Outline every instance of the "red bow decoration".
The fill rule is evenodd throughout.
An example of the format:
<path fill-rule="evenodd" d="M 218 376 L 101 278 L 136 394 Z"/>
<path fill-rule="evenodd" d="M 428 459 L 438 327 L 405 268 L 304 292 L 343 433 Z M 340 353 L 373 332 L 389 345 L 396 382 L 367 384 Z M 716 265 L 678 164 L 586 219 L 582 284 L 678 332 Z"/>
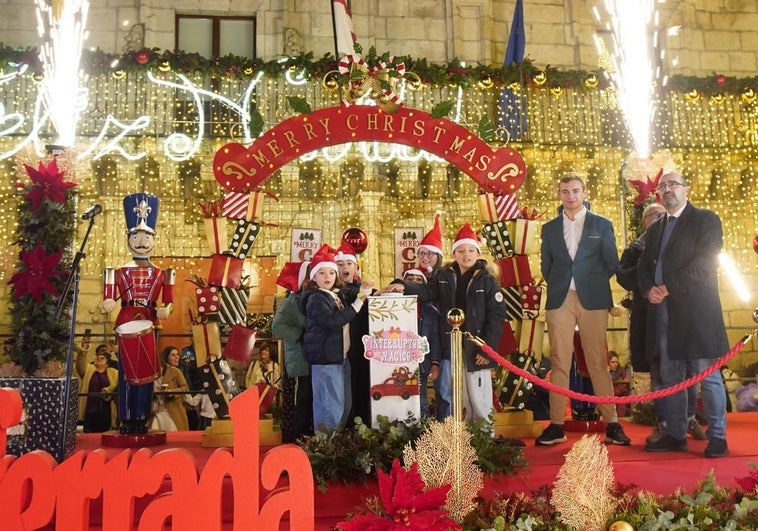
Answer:
<path fill-rule="evenodd" d="M 205 203 L 199 201 L 197 204 L 201 211 L 204 218 L 213 218 L 222 217 L 222 206 L 220 200 L 216 200 Z"/>
<path fill-rule="evenodd" d="M 525 206 L 520 211 L 520 216 L 525 219 L 530 220 L 535 220 L 542 216 L 542 213 L 537 210 L 538 209 L 533 209 L 529 210 L 529 208 Z"/>
<path fill-rule="evenodd" d="M 634 206 L 640 206 L 651 196 L 657 196 L 657 187 L 663 172 L 663 168 L 661 168 L 652 181 L 648 175 L 645 181 L 634 179 L 630 180 L 630 183 L 637 189 L 638 194 L 634 202 Z"/>

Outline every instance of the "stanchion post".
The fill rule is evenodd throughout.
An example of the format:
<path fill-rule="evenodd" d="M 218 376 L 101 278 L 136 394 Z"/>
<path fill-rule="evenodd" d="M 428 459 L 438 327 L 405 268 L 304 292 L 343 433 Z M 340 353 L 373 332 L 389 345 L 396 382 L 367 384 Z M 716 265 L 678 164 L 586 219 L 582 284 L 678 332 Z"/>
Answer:
<path fill-rule="evenodd" d="M 457 308 L 452 308 L 447 315 L 448 321 L 452 328 L 450 340 L 451 342 L 451 361 L 452 383 L 452 409 L 453 417 L 456 422 L 463 422 L 464 418 L 463 413 L 463 380 L 465 368 L 463 360 L 463 340 L 460 328 L 465 321 L 465 316 L 463 311 Z"/>

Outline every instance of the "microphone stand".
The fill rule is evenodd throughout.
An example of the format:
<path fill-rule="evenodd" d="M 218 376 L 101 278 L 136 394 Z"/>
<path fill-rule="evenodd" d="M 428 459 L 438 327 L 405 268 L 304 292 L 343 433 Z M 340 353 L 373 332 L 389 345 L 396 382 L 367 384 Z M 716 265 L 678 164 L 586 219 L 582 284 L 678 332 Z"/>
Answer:
<path fill-rule="evenodd" d="M 69 327 L 69 337 L 65 367 L 64 398 L 64 412 L 63 423 L 64 427 L 59 443 L 59 450 L 60 460 L 63 462 L 66 443 L 66 435 L 69 424 L 69 397 L 72 375 L 75 327 L 80 275 L 80 261 L 86 257 L 84 250 L 96 217 L 93 215 L 89 220 L 89 224 L 79 250 L 74 257 L 70 271 L 55 313 L 56 320 L 60 318 L 69 294 L 73 290 L 72 303 Z"/>

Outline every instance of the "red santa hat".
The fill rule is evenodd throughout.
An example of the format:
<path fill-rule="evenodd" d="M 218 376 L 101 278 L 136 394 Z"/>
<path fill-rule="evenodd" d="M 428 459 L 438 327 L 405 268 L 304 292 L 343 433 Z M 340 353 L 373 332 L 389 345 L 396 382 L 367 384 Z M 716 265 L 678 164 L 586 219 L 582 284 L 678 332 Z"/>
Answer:
<path fill-rule="evenodd" d="M 307 269 L 311 262 L 286 262 L 276 280 L 276 284 L 292 292 L 299 292 L 306 275 Z"/>
<path fill-rule="evenodd" d="M 481 254 L 481 249 L 478 238 L 476 234 L 467 222 L 459 231 L 456 236 L 455 240 L 452 246 L 453 253 L 457 247 L 464 244 L 469 244 L 475 246 Z"/>
<path fill-rule="evenodd" d="M 442 234 L 440 217 L 441 219 L 441 211 L 435 211 L 435 216 L 433 228 L 424 236 L 417 248 L 417 250 L 424 249 L 442 255 L 444 254 L 442 250 Z"/>
<path fill-rule="evenodd" d="M 427 282 L 426 276 L 418 269 L 409 269 L 405 271 L 404 271 L 402 276 L 403 280 L 406 280 L 407 275 L 414 275 L 419 276 L 423 279 L 423 283 Z"/>
<path fill-rule="evenodd" d="M 357 264 L 358 262 L 356 253 L 353 247 L 350 243 L 346 241 L 342 241 L 334 257 L 335 261 L 352 261 Z"/>
<path fill-rule="evenodd" d="M 331 268 L 338 274 L 338 268 L 333 255 L 328 249 L 330 249 L 328 245 L 323 245 L 313 256 L 311 262 L 310 280 L 314 279 L 316 274 L 320 269 L 327 268 Z"/>

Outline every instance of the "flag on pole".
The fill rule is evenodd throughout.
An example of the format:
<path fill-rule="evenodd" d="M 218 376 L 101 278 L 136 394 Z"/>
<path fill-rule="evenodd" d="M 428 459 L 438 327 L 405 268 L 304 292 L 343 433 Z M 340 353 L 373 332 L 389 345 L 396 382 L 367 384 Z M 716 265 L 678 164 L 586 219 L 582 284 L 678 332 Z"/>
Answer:
<path fill-rule="evenodd" d="M 347 0 L 332 0 L 333 23 L 335 35 L 335 45 L 338 58 L 343 55 L 349 55 L 354 53 L 354 44 L 357 39 L 354 31 L 350 12 L 347 4 Z"/>
<path fill-rule="evenodd" d="M 503 115 L 499 125 L 509 132 L 509 140 L 519 140 L 528 128 L 525 98 L 526 94 L 522 85 L 515 91 L 508 87 L 504 88 L 501 96 L 500 105 Z M 525 31 L 523 7 L 523 0 L 517 0 L 516 3 L 504 61 L 504 67 L 515 63 L 522 66 L 525 55 Z"/>
<path fill-rule="evenodd" d="M 504 67 L 513 63 L 522 64 L 525 56 L 525 32 L 523 6 L 522 0 L 517 0 L 515 8 L 504 62 Z"/>

